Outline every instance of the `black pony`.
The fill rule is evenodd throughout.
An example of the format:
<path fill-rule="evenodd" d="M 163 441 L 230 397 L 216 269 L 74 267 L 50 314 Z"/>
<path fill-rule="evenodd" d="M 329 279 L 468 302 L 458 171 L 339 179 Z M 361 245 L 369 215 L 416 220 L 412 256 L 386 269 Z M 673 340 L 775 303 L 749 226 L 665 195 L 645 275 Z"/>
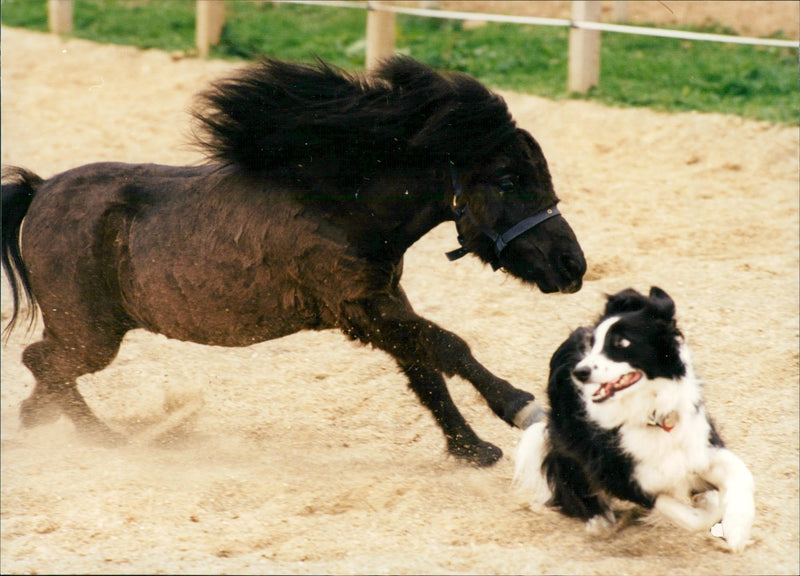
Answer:
<path fill-rule="evenodd" d="M 451 258 L 470 252 L 547 292 L 579 290 L 586 263 L 572 230 L 559 214 L 546 160 L 534 139 L 514 123 L 503 100 L 469 76 L 441 74 L 409 58 L 396 57 L 368 76 L 352 76 L 325 64 L 301 65 L 266 59 L 217 84 L 203 95 L 195 112 L 198 140 L 214 163 L 196 168 L 107 163 L 82 166 L 45 180 L 17 167 L 7 171 L 2 191 L 2 262 L 13 289 L 14 314 L 6 330 L 14 326 L 22 297 L 28 298 L 31 321 L 38 303 L 45 324 L 43 339 L 24 350 L 23 361 L 36 377 L 36 387 L 21 407 L 22 424 L 28 427 L 68 415 L 82 434 L 115 436 L 89 409 L 75 385 L 78 376 L 103 369 L 112 361 L 127 330 L 141 328 L 181 340 L 224 346 L 243 346 L 308 329 L 336 329 L 393 355 L 421 402 L 430 409 L 443 430 L 451 454 L 484 466 L 500 458 L 501 450 L 477 437 L 451 400 L 442 375 L 458 375 L 472 382 L 498 416 L 517 426 L 533 410 L 532 395 L 511 386 L 478 363 L 463 340 L 414 313 L 399 283 L 404 251 L 440 222 L 455 220 L 462 247 Z"/>

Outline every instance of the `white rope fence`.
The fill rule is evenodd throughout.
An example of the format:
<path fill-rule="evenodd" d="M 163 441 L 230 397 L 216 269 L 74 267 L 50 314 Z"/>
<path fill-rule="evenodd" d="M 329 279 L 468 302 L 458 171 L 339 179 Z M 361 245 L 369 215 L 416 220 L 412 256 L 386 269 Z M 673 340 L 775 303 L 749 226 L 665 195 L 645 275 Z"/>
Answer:
<path fill-rule="evenodd" d="M 601 1 L 573 1 L 572 19 L 546 18 L 500 14 L 442 10 L 393 5 L 389 2 L 373 1 L 278 0 L 278 3 L 303 4 L 342 8 L 368 9 L 366 64 L 369 69 L 394 52 L 395 14 L 401 14 L 419 17 L 456 20 L 519 24 L 539 26 L 568 27 L 570 31 L 568 63 L 568 90 L 572 92 L 585 92 L 599 83 L 600 63 L 600 32 L 628 34 L 696 41 L 792 48 L 800 48 L 799 41 L 747 37 L 605 23 L 600 22 Z"/>
<path fill-rule="evenodd" d="M 652 28 L 567 19 L 545 18 L 499 14 L 418 8 L 389 5 L 382 2 L 321 0 L 276 0 L 276 3 L 299 4 L 347 8 L 355 8 L 432 18 L 507 23 L 574 28 L 596 31 L 702 41 L 782 47 L 800 49 L 800 41 L 749 37 Z"/>
<path fill-rule="evenodd" d="M 313 5 L 334 8 L 347 8 L 367 10 L 367 45 L 366 66 L 371 67 L 394 52 L 395 14 L 429 18 L 476 21 L 570 28 L 569 69 L 568 90 L 582 93 L 598 83 L 600 63 L 600 33 L 605 32 L 698 41 L 800 49 L 800 41 L 736 36 L 606 23 L 599 22 L 601 4 L 600 0 L 586 1 L 573 1 L 573 19 L 543 18 L 500 14 L 444 10 L 398 6 L 381 1 L 321 0 L 276 0 L 276 3 Z M 197 23 L 196 30 L 196 43 L 201 56 L 207 56 L 211 45 L 218 44 L 225 19 L 224 0 L 196 0 Z M 55 33 L 69 33 L 72 28 L 72 0 L 48 0 L 50 28 Z"/>

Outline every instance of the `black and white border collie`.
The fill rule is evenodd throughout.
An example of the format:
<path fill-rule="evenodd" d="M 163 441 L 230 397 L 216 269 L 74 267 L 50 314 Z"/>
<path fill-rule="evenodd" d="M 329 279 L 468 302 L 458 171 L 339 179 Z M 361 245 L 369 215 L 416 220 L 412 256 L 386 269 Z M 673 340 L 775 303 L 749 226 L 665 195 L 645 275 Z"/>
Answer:
<path fill-rule="evenodd" d="M 565 515 L 582 519 L 589 530 L 597 532 L 616 523 L 611 499 L 633 502 L 689 530 L 710 530 L 716 535 L 724 537 L 732 551 L 740 551 L 747 545 L 754 516 L 753 478 L 743 462 L 725 447 L 706 411 L 700 383 L 693 371 L 690 353 L 676 324 L 674 301 L 662 290 L 654 286 L 647 297 L 630 288 L 608 298 L 604 313 L 593 328 L 581 328 L 572 333 L 551 358 L 548 390 L 550 409 L 548 417 L 525 430 L 516 452 L 515 479 L 520 486 L 534 491 L 534 501 L 556 507 Z"/>

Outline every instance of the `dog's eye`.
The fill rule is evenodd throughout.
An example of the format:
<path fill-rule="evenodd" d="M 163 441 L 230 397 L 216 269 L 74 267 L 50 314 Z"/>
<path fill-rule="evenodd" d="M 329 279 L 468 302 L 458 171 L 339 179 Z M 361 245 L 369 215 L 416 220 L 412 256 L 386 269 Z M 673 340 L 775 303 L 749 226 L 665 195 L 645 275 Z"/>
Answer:
<path fill-rule="evenodd" d="M 619 335 L 615 335 L 612 343 L 614 347 L 619 348 L 627 348 L 632 344 L 629 340 Z"/>

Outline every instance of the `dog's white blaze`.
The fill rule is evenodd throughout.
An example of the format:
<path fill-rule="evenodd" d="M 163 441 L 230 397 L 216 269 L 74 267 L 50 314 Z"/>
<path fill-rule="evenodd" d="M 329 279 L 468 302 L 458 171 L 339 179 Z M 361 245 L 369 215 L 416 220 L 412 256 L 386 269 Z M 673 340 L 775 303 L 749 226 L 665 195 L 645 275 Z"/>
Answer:
<path fill-rule="evenodd" d="M 600 323 L 594 332 L 594 343 L 588 354 L 576 365 L 576 369 L 591 368 L 591 374 L 585 386 L 596 385 L 589 393 L 594 393 L 597 384 L 616 380 L 623 375 L 634 370 L 628 363 L 615 362 L 608 358 L 603 350 L 607 334 L 613 324 L 620 320 L 620 316 L 613 316 Z"/>

